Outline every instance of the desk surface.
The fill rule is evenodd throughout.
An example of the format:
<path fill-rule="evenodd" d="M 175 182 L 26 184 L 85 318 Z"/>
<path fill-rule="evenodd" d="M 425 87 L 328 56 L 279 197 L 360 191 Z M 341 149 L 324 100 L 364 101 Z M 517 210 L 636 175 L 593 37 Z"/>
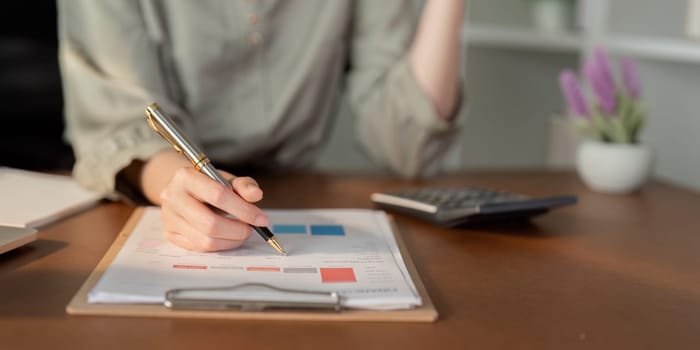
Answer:
<path fill-rule="evenodd" d="M 259 322 L 68 316 L 63 310 L 110 245 L 133 208 L 119 203 L 106 204 L 41 230 L 38 242 L 0 256 L 0 339 L 3 349 L 47 348 L 121 348 L 128 349 L 201 346 L 205 345 L 244 349 L 323 348 L 394 348 L 398 349 L 455 348 L 697 348 L 700 343 L 700 195 L 656 182 L 635 195 L 621 196 L 597 194 L 587 191 L 573 174 L 545 172 L 478 172 L 420 182 L 398 181 L 383 177 L 308 175 L 259 178 L 266 195 L 262 208 L 370 207 L 370 192 L 424 184 L 463 184 L 485 186 L 534 195 L 573 193 L 579 196 L 579 205 L 554 211 L 527 224 L 453 229 L 438 228 L 407 217 L 397 216 L 396 221 L 427 288 L 442 318 L 434 324 L 324 323 L 312 322 L 273 322 L 262 326 Z"/>

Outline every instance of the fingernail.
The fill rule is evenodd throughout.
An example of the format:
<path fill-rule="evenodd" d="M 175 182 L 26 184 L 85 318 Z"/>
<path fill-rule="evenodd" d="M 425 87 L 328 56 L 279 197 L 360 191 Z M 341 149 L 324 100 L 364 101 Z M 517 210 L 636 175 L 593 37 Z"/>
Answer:
<path fill-rule="evenodd" d="M 264 215 L 260 215 L 255 218 L 254 225 L 259 226 L 267 226 L 268 224 L 268 220 Z"/>

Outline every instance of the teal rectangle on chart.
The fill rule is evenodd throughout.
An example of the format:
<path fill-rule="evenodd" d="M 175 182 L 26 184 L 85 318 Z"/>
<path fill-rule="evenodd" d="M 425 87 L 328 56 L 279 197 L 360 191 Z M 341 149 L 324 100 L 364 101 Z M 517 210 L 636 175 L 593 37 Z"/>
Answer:
<path fill-rule="evenodd" d="M 278 234 L 306 234 L 307 230 L 305 225 L 273 225 L 272 227 L 273 233 Z"/>
<path fill-rule="evenodd" d="M 311 225 L 311 235 L 319 235 L 340 236 L 344 236 L 345 234 L 343 226 L 339 225 Z"/>

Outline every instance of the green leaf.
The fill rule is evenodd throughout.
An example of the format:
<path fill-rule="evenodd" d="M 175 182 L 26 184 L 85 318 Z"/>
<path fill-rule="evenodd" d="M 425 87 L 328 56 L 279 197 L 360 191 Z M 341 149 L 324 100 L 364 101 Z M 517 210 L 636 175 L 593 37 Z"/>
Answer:
<path fill-rule="evenodd" d="M 611 140 L 615 143 L 630 143 L 630 138 L 628 134 L 628 131 L 623 124 L 621 118 L 616 117 L 612 118 L 609 118 L 610 132 L 611 136 Z"/>

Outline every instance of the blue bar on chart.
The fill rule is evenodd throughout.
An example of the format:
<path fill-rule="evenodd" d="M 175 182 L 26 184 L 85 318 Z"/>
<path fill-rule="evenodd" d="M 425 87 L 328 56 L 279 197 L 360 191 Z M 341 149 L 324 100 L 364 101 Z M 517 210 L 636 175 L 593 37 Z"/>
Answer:
<path fill-rule="evenodd" d="M 311 225 L 310 227 L 311 231 L 311 235 L 316 235 L 337 236 L 344 236 L 345 234 L 343 226 L 339 225 Z"/>
<path fill-rule="evenodd" d="M 274 234 L 306 234 L 307 230 L 305 225 L 273 225 L 272 230 Z"/>

